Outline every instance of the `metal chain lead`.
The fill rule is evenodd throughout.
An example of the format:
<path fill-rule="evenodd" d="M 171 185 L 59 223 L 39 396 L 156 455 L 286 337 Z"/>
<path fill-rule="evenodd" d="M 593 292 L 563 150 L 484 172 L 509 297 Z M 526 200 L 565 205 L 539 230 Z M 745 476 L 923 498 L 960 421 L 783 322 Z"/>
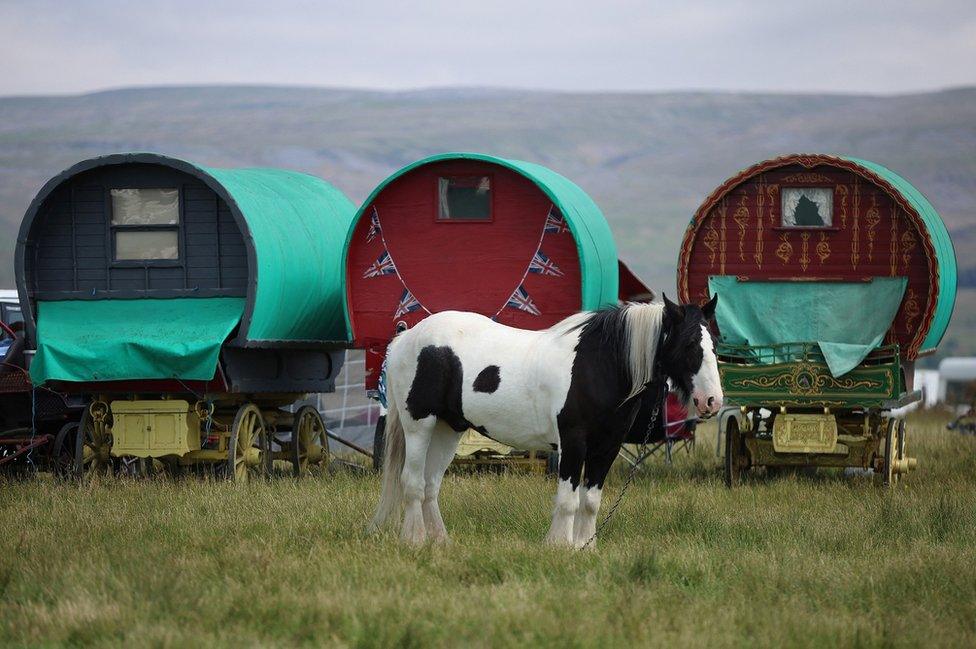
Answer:
<path fill-rule="evenodd" d="M 616 499 L 603 520 L 597 527 L 593 535 L 586 542 L 581 549 L 585 549 L 589 547 L 612 518 L 621 503 L 622 499 L 634 478 L 640 465 L 642 460 L 640 458 L 639 461 L 634 463 Z M 660 413 L 661 402 L 666 399 L 666 393 L 665 391 L 664 398 L 656 402 L 649 421 L 641 447 L 646 447 L 652 432 L 653 427 Z M 643 452 L 640 457 L 643 458 Z"/>

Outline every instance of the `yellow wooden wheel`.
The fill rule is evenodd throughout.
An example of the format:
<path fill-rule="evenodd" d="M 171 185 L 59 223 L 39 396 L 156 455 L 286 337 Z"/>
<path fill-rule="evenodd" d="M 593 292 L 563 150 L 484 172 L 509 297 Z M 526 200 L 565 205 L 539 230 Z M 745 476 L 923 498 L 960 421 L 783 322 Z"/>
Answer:
<path fill-rule="evenodd" d="M 256 405 L 248 403 L 240 407 L 235 417 L 228 443 L 228 456 L 226 468 L 226 478 L 236 482 L 245 482 L 252 478 L 267 476 L 270 472 L 270 465 L 272 458 L 269 446 L 269 438 L 261 412 Z"/>
<path fill-rule="evenodd" d="M 316 408 L 307 405 L 300 407 L 295 414 L 290 448 L 293 467 L 293 472 L 296 477 L 308 475 L 313 467 L 319 466 L 324 474 L 329 464 L 329 450 L 325 424 Z"/>
<path fill-rule="evenodd" d="M 75 440 L 75 447 L 73 473 L 76 479 L 82 480 L 95 475 L 106 475 L 112 472 L 114 465 L 114 460 L 111 455 L 112 443 L 110 413 L 107 403 L 96 401 L 84 409 Z"/>
<path fill-rule="evenodd" d="M 888 420 L 884 458 L 884 467 L 883 482 L 885 486 L 890 487 L 895 486 L 899 482 L 901 475 L 897 467 L 899 460 L 903 457 L 904 451 L 904 422 L 893 418 Z"/>

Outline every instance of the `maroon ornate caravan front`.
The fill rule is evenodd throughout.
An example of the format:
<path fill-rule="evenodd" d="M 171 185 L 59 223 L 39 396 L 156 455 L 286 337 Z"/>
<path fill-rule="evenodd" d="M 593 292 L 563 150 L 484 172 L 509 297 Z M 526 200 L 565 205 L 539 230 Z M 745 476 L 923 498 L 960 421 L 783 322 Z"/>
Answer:
<path fill-rule="evenodd" d="M 916 359 L 934 312 L 938 295 L 938 269 L 932 243 L 918 214 L 887 181 L 849 160 L 825 155 L 790 155 L 759 163 L 723 183 L 698 209 L 682 243 L 678 267 L 678 294 L 683 301 L 701 302 L 708 299 L 708 277 L 714 275 L 737 276 L 745 280 L 868 281 L 873 277 L 900 276 L 908 279 L 905 295 L 886 342 L 899 342 L 906 360 Z M 819 188 L 832 189 L 832 222 L 821 227 L 783 226 L 783 192 L 802 188 L 813 193 Z"/>

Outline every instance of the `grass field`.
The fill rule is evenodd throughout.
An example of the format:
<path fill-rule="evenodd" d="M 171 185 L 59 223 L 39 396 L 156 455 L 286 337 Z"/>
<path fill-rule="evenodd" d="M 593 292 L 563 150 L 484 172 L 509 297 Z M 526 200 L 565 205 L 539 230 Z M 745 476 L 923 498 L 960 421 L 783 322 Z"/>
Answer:
<path fill-rule="evenodd" d="M 976 639 L 976 439 L 944 431 L 942 420 L 914 420 L 910 450 L 920 458 L 921 469 L 890 494 L 869 480 L 824 473 L 814 477 L 755 478 L 733 492 L 722 486 L 710 430 L 702 433 L 696 453 L 670 468 L 656 464 L 636 480 L 595 552 L 580 553 L 542 547 L 554 484 L 536 476 L 450 476 L 444 486 L 443 514 L 455 541 L 450 547 L 407 549 L 390 537 L 369 537 L 362 530 L 378 492 L 378 478 L 344 472 L 298 483 L 285 479 L 243 487 L 194 481 L 112 481 L 80 487 L 40 479 L 0 485 L 0 641 L 5 645 L 186 645 L 491 646 L 518 644 L 567 647 L 642 645 L 699 646 L 974 646 Z M 611 503 L 623 478 L 619 466 L 608 487 L 605 504 Z"/>

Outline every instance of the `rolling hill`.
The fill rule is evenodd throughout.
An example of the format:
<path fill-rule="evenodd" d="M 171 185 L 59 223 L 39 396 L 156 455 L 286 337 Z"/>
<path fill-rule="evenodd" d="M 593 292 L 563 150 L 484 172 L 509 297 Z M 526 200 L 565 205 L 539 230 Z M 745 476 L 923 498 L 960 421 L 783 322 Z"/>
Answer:
<path fill-rule="evenodd" d="M 625 260 L 652 285 L 673 294 L 675 257 L 684 227 L 700 201 L 722 180 L 756 160 L 787 152 L 812 151 L 853 155 L 879 161 L 908 177 L 930 198 L 950 227 L 965 281 L 976 288 L 976 87 L 901 96 L 734 94 L 730 93 L 584 94 L 487 89 L 443 89 L 400 92 L 274 87 L 210 86 L 124 89 L 76 96 L 0 97 L 0 225 L 7 234 L 0 241 L 0 286 L 13 286 L 12 254 L 17 226 L 33 194 L 51 176 L 80 159 L 109 152 L 143 150 L 162 152 L 216 166 L 278 165 L 319 175 L 338 185 L 357 203 L 391 171 L 420 157 L 448 150 L 476 150 L 543 163 L 575 180 L 592 195 L 608 217 Z M 972 317 L 976 291 L 961 291 L 956 320 L 944 352 L 976 353 L 976 324 Z"/>

